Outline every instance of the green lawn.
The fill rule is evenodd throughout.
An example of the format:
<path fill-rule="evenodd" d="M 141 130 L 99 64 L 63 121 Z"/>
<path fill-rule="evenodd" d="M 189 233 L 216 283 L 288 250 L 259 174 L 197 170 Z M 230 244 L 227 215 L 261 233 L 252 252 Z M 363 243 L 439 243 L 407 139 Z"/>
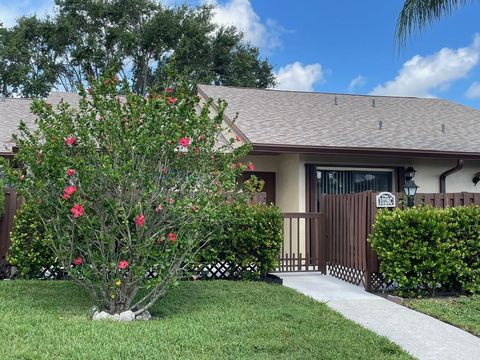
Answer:
<path fill-rule="evenodd" d="M 409 307 L 416 310 L 432 316 L 446 322 L 470 332 L 477 336 L 480 336 L 480 295 L 443 298 L 417 299 L 412 299 L 406 300 L 404 304 Z"/>
<path fill-rule="evenodd" d="M 282 286 L 263 283 L 214 281 L 208 282 L 183 282 L 152 310 L 152 314 L 159 319 L 153 321 L 128 323 L 94 322 L 88 319 L 90 303 L 85 293 L 70 282 L 6 281 L 0 283 L 0 359 L 183 359 L 369 359 L 410 359 L 408 355 L 386 339 L 378 336 L 347 320 L 324 305 Z"/>

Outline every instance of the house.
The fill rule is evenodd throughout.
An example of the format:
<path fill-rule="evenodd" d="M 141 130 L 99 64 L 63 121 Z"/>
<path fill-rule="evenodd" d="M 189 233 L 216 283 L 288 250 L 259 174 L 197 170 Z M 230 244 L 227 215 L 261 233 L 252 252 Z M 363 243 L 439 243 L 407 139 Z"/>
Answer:
<path fill-rule="evenodd" d="M 480 168 L 480 111 L 472 108 L 441 99 L 405 97 L 390 97 L 286 91 L 201 85 L 197 89 L 200 97 L 226 100 L 228 104 L 225 114 L 225 122 L 232 132 L 226 136 L 239 136 L 243 142 L 251 142 L 254 151 L 244 160 L 253 162 L 255 166 L 254 174 L 266 181 L 267 200 L 275 203 L 285 212 L 318 211 L 320 194 L 336 194 L 358 192 L 367 190 L 382 191 L 402 191 L 405 180 L 405 168 L 412 167 L 416 170 L 415 181 L 421 193 L 455 192 L 480 192 L 480 185 L 475 186 L 474 179 Z"/>
<path fill-rule="evenodd" d="M 267 201 L 276 203 L 284 212 L 318 211 L 320 193 L 349 193 L 367 190 L 382 191 L 402 191 L 405 180 L 405 168 L 412 167 L 416 170 L 415 181 L 421 193 L 455 192 L 480 192 L 480 185 L 476 186 L 473 179 L 480 170 L 480 111 L 442 99 L 403 97 L 390 97 L 269 90 L 203 85 L 198 85 L 198 93 L 202 100 L 209 98 L 226 100 L 228 104 L 224 118 L 226 130 L 223 134 L 226 139 L 238 136 L 242 143 L 250 142 L 253 146 L 253 151 L 245 160 L 255 164 L 254 174 L 266 181 Z M 16 131 L 20 118 L 33 127 L 34 116 L 30 112 L 31 101 L 24 99 L 4 99 L 0 104 L 0 151 L 5 156 L 11 155 L 13 143 L 11 135 Z M 63 99 L 73 105 L 78 104 L 79 96 L 71 93 L 53 92 L 46 101 L 56 105 Z"/>

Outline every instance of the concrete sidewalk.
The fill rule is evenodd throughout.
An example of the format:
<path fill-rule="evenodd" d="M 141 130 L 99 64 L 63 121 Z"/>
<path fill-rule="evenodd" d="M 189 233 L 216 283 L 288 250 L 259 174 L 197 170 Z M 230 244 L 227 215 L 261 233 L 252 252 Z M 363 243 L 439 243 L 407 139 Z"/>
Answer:
<path fill-rule="evenodd" d="M 285 286 L 292 288 L 319 301 L 326 302 L 328 306 L 338 311 L 347 318 L 380 335 L 387 337 L 415 357 L 421 360 L 461 360 L 480 359 L 480 338 L 462 330 L 426 315 L 397 304 L 375 295 L 365 292 L 362 287 L 353 285 L 329 276 L 322 275 L 318 273 L 277 273 L 283 280 Z"/>

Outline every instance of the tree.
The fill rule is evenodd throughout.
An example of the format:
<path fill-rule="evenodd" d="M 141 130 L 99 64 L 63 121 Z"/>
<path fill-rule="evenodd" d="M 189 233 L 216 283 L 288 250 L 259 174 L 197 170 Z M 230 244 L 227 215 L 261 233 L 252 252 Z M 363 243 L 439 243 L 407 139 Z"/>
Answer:
<path fill-rule="evenodd" d="M 33 16 L 20 18 L 15 26 L 10 29 L 0 28 L 0 90 L 3 95 L 7 96 L 14 93 L 27 97 L 47 95 L 58 81 L 62 81 L 61 75 L 64 69 L 63 65 L 58 61 L 64 50 L 55 45 L 55 24 L 48 19 L 40 20 Z"/>
<path fill-rule="evenodd" d="M 405 41 L 407 36 L 413 32 L 414 30 L 421 29 L 439 19 L 454 12 L 458 8 L 466 4 L 470 0 L 405 0 L 404 4 L 398 19 L 396 33 L 397 39 L 403 42 Z"/>
<path fill-rule="evenodd" d="M 259 50 L 244 41 L 243 34 L 233 27 L 222 27 L 212 23 L 212 6 L 205 5 L 194 8 L 185 5 L 168 9 L 155 0 L 56 0 L 57 12 L 53 18 L 44 20 L 25 18 L 16 25 L 38 35 L 20 40 L 29 46 L 18 48 L 18 42 L 6 41 L 19 31 L 12 29 L 3 29 L 11 37 L 5 38 L 0 32 L 0 64 L 3 58 L 1 48 L 21 54 L 22 75 L 25 71 L 32 73 L 34 61 L 44 49 L 48 49 L 48 55 L 42 63 L 42 71 L 49 75 L 36 80 L 51 89 L 51 76 L 55 76 L 53 84 L 68 91 L 77 91 L 82 86 L 86 86 L 90 79 L 96 79 L 112 69 L 129 82 L 136 93 L 145 94 L 149 89 L 157 90 L 165 79 L 167 67 L 172 68 L 179 74 L 195 83 L 202 83 L 265 88 L 275 83 L 272 67 L 266 59 L 261 59 Z M 44 96 L 44 90 L 34 86 L 34 91 L 26 91 L 17 85 L 24 83 L 25 76 L 19 76 L 13 80 L 8 74 L 0 72 L 0 82 L 24 96 Z"/>
<path fill-rule="evenodd" d="M 146 97 L 131 93 L 127 84 L 120 85 L 116 77 L 95 82 L 88 97 L 84 91 L 79 109 L 74 109 L 63 103 L 56 109 L 43 101 L 36 101 L 33 108 L 37 118 L 37 130 L 31 131 L 22 123 L 16 143 L 20 146 L 15 158 L 23 167 L 23 172 L 7 167 L 8 179 L 31 204 L 36 204 L 36 210 L 58 261 L 75 281 L 87 288 L 99 309 L 114 315 L 130 309 L 137 316 L 151 307 L 177 279 L 183 277 L 196 259 L 196 254 L 209 239 L 204 229 L 212 212 L 227 201 L 226 194 L 235 190 L 236 178 L 243 169 L 232 162 L 247 153 L 249 147 L 237 145 L 235 138 L 225 145 L 217 143 L 217 137 L 222 128 L 224 102 L 218 102 L 219 113 L 212 117 L 209 114 L 212 100 L 201 106 L 198 98 L 190 94 L 190 86 L 165 87 L 161 93 L 153 93 Z"/>

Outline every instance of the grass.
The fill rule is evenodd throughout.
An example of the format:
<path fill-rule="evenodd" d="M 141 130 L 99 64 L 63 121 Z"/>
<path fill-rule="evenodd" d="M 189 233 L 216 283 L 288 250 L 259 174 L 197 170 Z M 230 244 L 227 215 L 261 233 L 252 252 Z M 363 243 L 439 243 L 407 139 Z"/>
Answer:
<path fill-rule="evenodd" d="M 285 287 L 263 283 L 214 281 L 208 282 L 184 282 L 170 291 L 166 297 L 151 310 L 157 320 L 130 323 L 96 322 L 89 320 L 90 301 L 85 292 L 69 282 L 57 281 L 0 281 L 0 359 L 183 359 L 375 359 L 411 359 L 408 355 L 391 342 L 347 320 L 326 306 Z"/>
<path fill-rule="evenodd" d="M 410 299 L 405 301 L 405 305 L 411 308 L 439 319 L 450 324 L 463 329 L 477 336 L 480 336 L 480 295 L 476 295 L 472 296 L 450 297 L 440 298 L 418 299 Z"/>

